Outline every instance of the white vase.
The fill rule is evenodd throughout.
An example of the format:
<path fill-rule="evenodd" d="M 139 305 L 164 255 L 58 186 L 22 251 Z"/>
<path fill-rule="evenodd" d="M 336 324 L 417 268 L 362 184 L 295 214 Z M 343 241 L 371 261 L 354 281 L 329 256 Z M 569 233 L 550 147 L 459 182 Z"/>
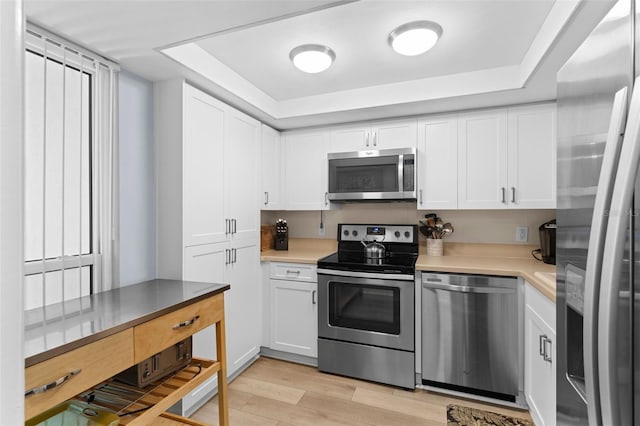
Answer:
<path fill-rule="evenodd" d="M 427 255 L 430 256 L 443 256 L 443 240 L 441 239 L 427 239 Z"/>

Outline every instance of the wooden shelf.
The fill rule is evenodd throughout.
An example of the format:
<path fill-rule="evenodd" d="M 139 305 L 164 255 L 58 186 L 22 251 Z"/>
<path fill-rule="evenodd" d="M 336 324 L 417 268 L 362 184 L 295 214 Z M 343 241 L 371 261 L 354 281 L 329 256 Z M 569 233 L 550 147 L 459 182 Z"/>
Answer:
<path fill-rule="evenodd" d="M 111 380 L 104 382 L 81 394 L 78 398 L 109 409 L 115 412 L 121 417 L 120 425 L 143 425 L 161 421 L 153 418 L 163 416 L 163 424 L 178 424 L 198 425 L 202 424 L 182 417 L 169 414 L 164 412 L 176 402 L 219 371 L 221 367 L 220 362 L 196 358 L 193 358 L 189 365 L 168 377 L 153 383 L 144 388 L 139 388 Z M 126 414 L 135 412 L 135 414 Z"/>

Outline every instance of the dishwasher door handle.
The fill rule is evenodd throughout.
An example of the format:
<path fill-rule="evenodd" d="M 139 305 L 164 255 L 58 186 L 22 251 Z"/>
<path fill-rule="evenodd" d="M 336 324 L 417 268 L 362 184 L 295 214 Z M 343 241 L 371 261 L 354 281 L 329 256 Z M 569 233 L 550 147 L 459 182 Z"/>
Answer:
<path fill-rule="evenodd" d="M 453 292 L 468 293 L 495 294 L 515 293 L 517 290 L 514 286 L 513 288 L 501 287 L 491 287 L 467 286 L 453 285 L 441 283 L 436 283 L 431 281 L 426 283 L 423 282 L 422 287 L 424 289 L 435 289 L 449 291 Z"/>

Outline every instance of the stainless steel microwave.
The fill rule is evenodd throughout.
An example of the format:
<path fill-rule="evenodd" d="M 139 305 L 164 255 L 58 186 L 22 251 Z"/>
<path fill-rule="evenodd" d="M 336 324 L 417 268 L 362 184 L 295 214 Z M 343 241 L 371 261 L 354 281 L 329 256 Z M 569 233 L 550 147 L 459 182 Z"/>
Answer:
<path fill-rule="evenodd" d="M 416 148 L 411 148 L 372 151 L 364 151 L 328 154 L 328 198 L 332 201 L 407 201 L 416 200 Z"/>

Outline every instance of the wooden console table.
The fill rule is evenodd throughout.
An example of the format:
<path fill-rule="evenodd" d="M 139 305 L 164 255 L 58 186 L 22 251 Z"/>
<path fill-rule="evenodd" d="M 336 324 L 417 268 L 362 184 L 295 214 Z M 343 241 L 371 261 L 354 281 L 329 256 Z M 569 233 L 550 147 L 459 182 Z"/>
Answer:
<path fill-rule="evenodd" d="M 135 400 L 118 410 L 122 424 L 153 424 L 162 416 L 162 424 L 185 424 L 196 425 L 201 423 L 164 412 L 172 405 L 216 373 L 218 383 L 219 425 L 229 425 L 224 314 L 224 291 L 229 290 L 229 285 L 167 280 L 152 280 L 130 286 L 32 310 L 25 312 L 25 419 L 30 419 L 62 402 L 78 396 L 97 386 L 103 386 L 114 375 L 211 325 L 216 325 L 216 346 L 217 360 L 193 359 L 190 365 L 176 373 L 145 388 Z"/>

